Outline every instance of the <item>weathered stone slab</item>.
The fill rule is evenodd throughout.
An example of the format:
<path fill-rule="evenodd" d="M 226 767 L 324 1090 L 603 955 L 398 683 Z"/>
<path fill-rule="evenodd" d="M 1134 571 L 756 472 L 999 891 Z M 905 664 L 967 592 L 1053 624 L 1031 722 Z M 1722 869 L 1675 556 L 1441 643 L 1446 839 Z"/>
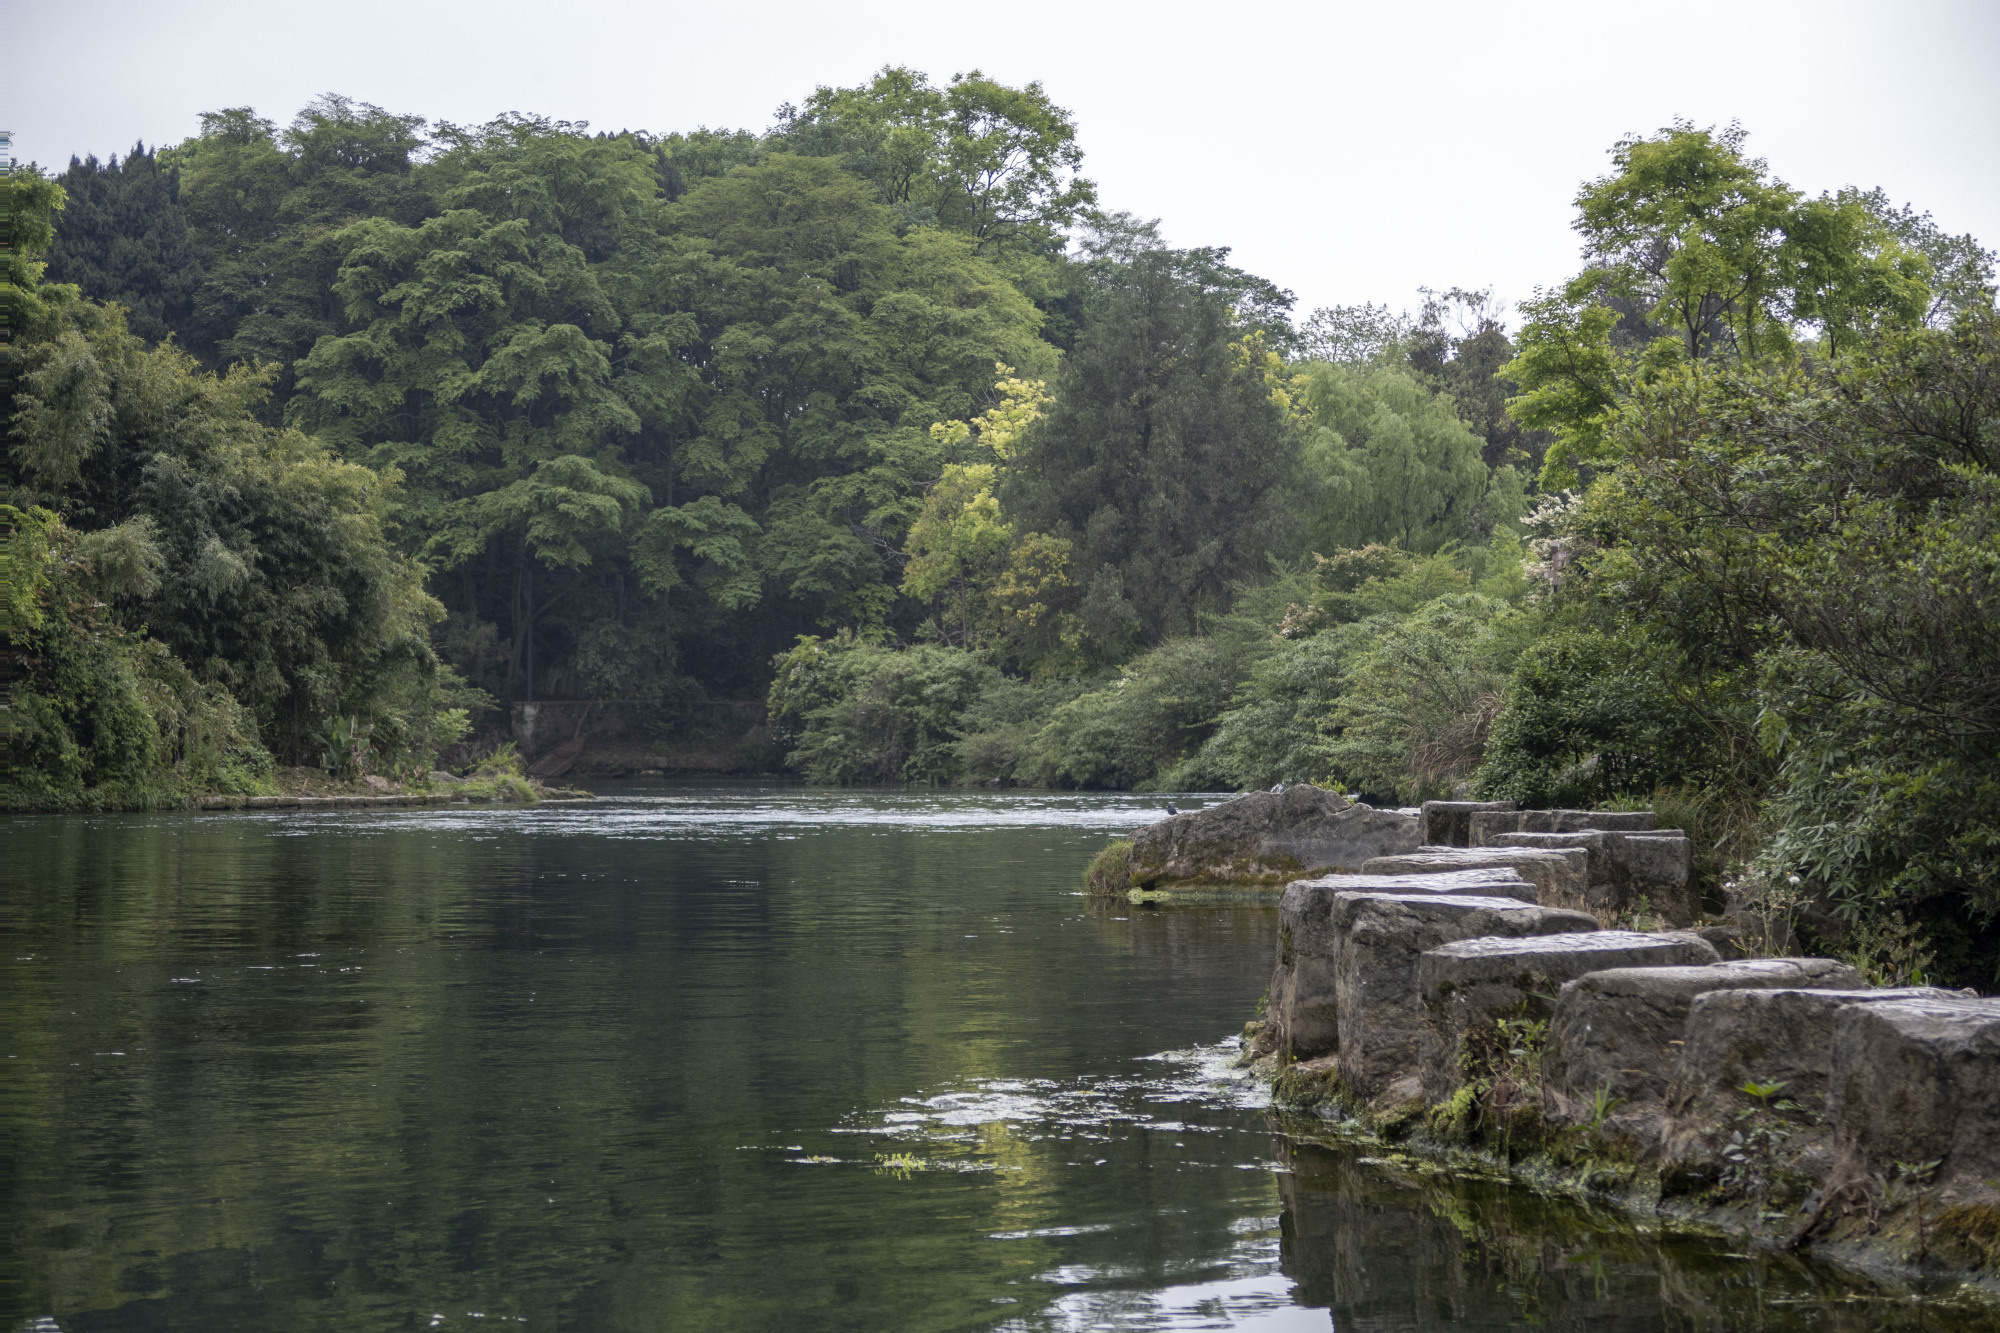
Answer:
<path fill-rule="evenodd" d="M 1469 845 L 1475 847 L 1490 845 L 1493 838 L 1503 833 L 1516 832 L 1650 831 L 1655 828 L 1656 818 L 1651 811 L 1600 811 L 1568 809 L 1473 812 L 1467 816 Z"/>
<path fill-rule="evenodd" d="M 1700 914 L 1692 873 L 1692 844 L 1686 837 L 1667 830 L 1633 834 L 1603 830 L 1496 833 L 1489 845 L 1549 850 L 1580 847 L 1587 852 L 1588 908 L 1606 919 L 1623 916 L 1645 908 L 1672 926 L 1690 925 Z"/>
<path fill-rule="evenodd" d="M 1661 1142 L 1663 1190 L 1669 1194 L 1693 1192 L 1713 1183 L 1722 1165 L 1721 1151 L 1756 1101 L 1741 1089 L 1748 1082 L 1782 1086 L 1775 1096 L 1798 1104 L 1800 1113 L 1786 1117 L 1792 1135 L 1785 1147 L 1785 1170 L 1817 1181 L 1824 1178 L 1831 1166 L 1824 1115 L 1836 1015 L 1849 1006 L 1903 1000 L 1948 998 L 1949 993 L 1925 988 L 1883 989 L 1776 989 L 1719 989 L 1696 996 L 1689 1005 L 1681 1049 L 1664 1097 Z"/>
<path fill-rule="evenodd" d="M 1334 870 L 1358 869 L 1370 857 L 1412 850 L 1420 843 L 1418 817 L 1351 803 L 1342 796 L 1304 783 L 1279 792 L 1255 793 L 1151 824 L 1135 833 L 1129 861 L 1132 886 L 1147 889 L 1174 882 L 1218 884 L 1249 883 L 1280 884 L 1299 877 Z"/>
<path fill-rule="evenodd" d="M 1623 856 L 1635 902 L 1640 893 L 1650 897 L 1654 910 L 1661 913 L 1674 925 L 1686 925 L 1700 917 L 1701 910 L 1693 873 L 1692 840 L 1678 829 L 1623 834 Z"/>
<path fill-rule="evenodd" d="M 1473 894 L 1513 898 L 1526 903 L 1537 903 L 1537 886 L 1510 863 L 1470 866 L 1438 871 L 1383 872 L 1364 870 L 1360 873 L 1327 875 L 1292 882 L 1309 889 L 1339 892 L 1376 892 L 1422 894 Z M 1393 861 L 1401 858 L 1371 858 L 1371 862 Z"/>
<path fill-rule="evenodd" d="M 1535 886 L 1536 900 L 1540 905 L 1585 910 L 1587 851 L 1577 848 L 1546 850 L 1505 847 L 1469 848 L 1425 846 L 1410 854 L 1373 858 L 1362 866 L 1363 873 L 1426 874 L 1445 873 L 1462 869 L 1509 867 Z"/>
<path fill-rule="evenodd" d="M 1814 987 L 1851 988 L 1863 985 L 1852 966 L 1830 959 L 1781 958 L 1686 966 L 1619 968 L 1586 974 L 1562 985 L 1552 1019 L 1542 1069 L 1547 1096 L 1542 1114 L 1553 1126 L 1590 1122 L 1594 1093 L 1619 1100 L 1600 1128 L 1601 1135 L 1649 1156 L 1658 1148 L 1666 1093 L 1680 1058 L 1690 1007 L 1699 995 L 1720 990 Z"/>
<path fill-rule="evenodd" d="M 1493 868 L 1446 876 L 1416 876 L 1354 875 L 1295 881 L 1287 886 L 1280 903 L 1279 949 L 1265 1009 L 1280 1050 L 1290 1050 L 1294 1059 L 1305 1059 L 1337 1049 L 1337 1037 L 1334 965 L 1338 944 L 1334 914 L 1335 900 L 1340 893 L 1408 893 L 1431 897 L 1470 894 L 1513 901 L 1532 900 L 1534 888 L 1508 868 Z"/>
<path fill-rule="evenodd" d="M 1449 1097 L 1463 1082 L 1460 1060 L 1467 1052 L 1466 1035 L 1491 1031 L 1501 1019 L 1550 1019 L 1555 998 L 1565 981 L 1608 968 L 1713 964 L 1720 960 L 1712 946 L 1692 933 L 1648 933 L 1603 930 L 1524 939 L 1476 938 L 1449 943 L 1423 953 L 1418 961 L 1418 986 L 1426 1017 L 1420 1062 L 1423 1095 L 1434 1102 Z"/>
<path fill-rule="evenodd" d="M 1424 845 L 1467 848 L 1472 846 L 1470 819 L 1473 814 L 1514 811 L 1517 807 L 1512 801 L 1485 802 L 1436 800 L 1423 802 L 1421 836 Z"/>
<path fill-rule="evenodd" d="M 1829 1193 L 1882 1179 L 1895 1180 L 1898 1163 L 1939 1163 L 1930 1177 L 1927 1206 L 1946 1216 L 1953 1207 L 2000 1205 L 2000 998 L 1945 995 L 1845 1006 L 1835 1014 L 1826 1109 L 1834 1137 L 1835 1163 Z"/>
<path fill-rule="evenodd" d="M 1417 990 L 1418 959 L 1427 951 L 1450 942 L 1481 937 L 1504 939 L 1595 930 L 1595 920 L 1587 914 L 1537 906 L 1506 898 L 1342 892 L 1335 895 L 1329 919 L 1334 946 L 1333 976 L 1341 1079 L 1350 1091 L 1368 1100 L 1388 1093 L 1396 1100 L 1413 1100 L 1418 1094 L 1416 1063 L 1425 1018 Z"/>

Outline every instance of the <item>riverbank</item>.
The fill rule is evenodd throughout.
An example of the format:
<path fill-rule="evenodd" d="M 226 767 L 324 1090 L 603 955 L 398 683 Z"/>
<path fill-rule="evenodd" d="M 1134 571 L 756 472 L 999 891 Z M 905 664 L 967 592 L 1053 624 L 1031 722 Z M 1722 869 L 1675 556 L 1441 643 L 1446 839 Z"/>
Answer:
<path fill-rule="evenodd" d="M 1769 927 L 1704 911 L 1691 838 L 1645 811 L 1523 810 L 1508 802 L 1428 802 L 1420 811 L 1376 812 L 1315 789 L 1294 787 L 1169 816 L 1100 851 L 1085 879 L 1089 894 L 1148 906 L 1256 893 L 1285 861 L 1321 866 L 1283 886 L 1275 962 L 1259 1016 L 1244 1029 L 1246 1057 L 1284 1114 L 1337 1124 L 1339 1135 L 1436 1163 L 1614 1204 L 1647 1224 L 1689 1228 L 1778 1251 L 1809 1251 L 1886 1282 L 1958 1284 L 2000 1300 L 2000 1000 L 1928 985 L 1876 986 L 1849 959 L 1771 956 Z"/>
<path fill-rule="evenodd" d="M 205 811 L 254 810 L 288 808 L 381 808 L 465 804 L 530 804 L 594 801 L 592 793 L 581 789 L 552 786 L 521 772 L 510 756 L 476 765 L 467 777 L 438 769 L 400 781 L 373 774 L 354 779 L 333 777 L 322 770 L 301 767 L 279 768 L 274 775 L 275 793 L 252 795 L 217 794 L 201 797 L 197 807 Z"/>
<path fill-rule="evenodd" d="M 246 796 L 215 795 L 201 798 L 196 808 L 206 812 L 248 810 L 297 809 L 384 808 L 481 804 L 526 804 L 587 803 L 598 799 L 591 793 L 575 789 L 538 789 L 529 798 L 497 797 L 487 793 L 433 792 L 410 792 L 386 794 L 313 796 L 296 795 Z"/>
<path fill-rule="evenodd" d="M 220 792 L 187 786 L 167 794 L 151 790 L 140 800 L 101 799 L 83 807 L 50 808 L 29 804 L 9 805 L 12 813 L 65 813 L 68 809 L 96 813 L 131 813 L 167 810 L 218 812 L 282 809 L 350 809 L 413 807 L 471 804 L 524 805 L 589 802 L 597 798 L 587 790 L 550 785 L 525 773 L 510 755 L 476 764 L 465 777 L 440 769 L 398 780 L 372 774 L 359 777 L 333 776 L 320 769 L 297 766 L 275 768 L 247 791 Z"/>
<path fill-rule="evenodd" d="M 1278 951 L 1263 1012 L 1245 1028 L 1245 1062 L 1269 1084 L 1279 1110 L 1323 1132 L 1430 1161 L 1441 1171 L 1497 1172 L 1531 1187 L 1614 1204 L 1647 1224 L 1703 1232 L 1772 1251 L 1807 1252 L 1882 1281 L 1959 1288 L 2000 1303 L 2000 999 L 1929 986 L 1875 987 L 1843 959 L 1754 956 L 1761 941 L 1660 891 L 1685 882 L 1685 839 L 1673 831 L 1588 827 L 1620 816 L 1571 811 L 1475 810 L 1432 802 L 1418 855 L 1371 859 L 1359 871 L 1291 882 L 1281 900 Z M 1643 883 L 1655 912 L 1684 921 L 1605 920 Z M 1514 863 L 1562 851 L 1572 864 Z"/>

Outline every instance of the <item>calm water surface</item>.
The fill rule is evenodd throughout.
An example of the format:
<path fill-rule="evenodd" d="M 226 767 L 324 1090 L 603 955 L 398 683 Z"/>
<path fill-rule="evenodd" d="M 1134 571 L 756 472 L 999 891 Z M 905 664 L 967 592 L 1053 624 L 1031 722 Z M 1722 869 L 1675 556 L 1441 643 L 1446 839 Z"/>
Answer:
<path fill-rule="evenodd" d="M 1092 909 L 1075 893 L 1083 865 L 1106 837 L 1158 816 L 1147 798 L 846 792 L 657 784 L 622 786 L 591 807 L 12 819 L 6 823 L 4 1053 L 7 1252 L 0 1270 L 0 1329 L 151 1330 L 1319 1329 L 1986 1328 L 1982 1316 L 1878 1293 L 1806 1264 L 1733 1255 L 1709 1241 L 1639 1239 L 1623 1221 L 1492 1183 L 1450 1181 L 1278 1134 L 1259 1089 L 1231 1073 L 1228 1041 L 1265 989 L 1276 925 L 1270 908 Z"/>

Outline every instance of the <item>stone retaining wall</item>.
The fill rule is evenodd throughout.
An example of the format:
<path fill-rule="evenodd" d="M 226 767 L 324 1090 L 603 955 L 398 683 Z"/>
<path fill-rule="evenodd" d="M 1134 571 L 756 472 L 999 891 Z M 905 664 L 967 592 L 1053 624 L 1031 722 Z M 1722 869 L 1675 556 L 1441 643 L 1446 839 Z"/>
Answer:
<path fill-rule="evenodd" d="M 1784 957 L 1723 962 L 1710 941 L 1690 930 L 1602 930 L 1604 897 L 1685 884 L 1683 835 L 1632 827 L 1577 827 L 1584 812 L 1523 812 L 1432 802 L 1420 817 L 1426 838 L 1488 832 L 1489 846 L 1432 844 L 1366 861 L 1366 872 L 1295 882 L 1285 890 L 1267 1018 L 1248 1029 L 1248 1057 L 1266 1060 L 1281 1099 L 1438 1152 L 1477 1150 L 1512 1168 L 1564 1175 L 1642 1210 L 1725 1227 L 1767 1244 L 1811 1246 L 1879 1272 L 1953 1273 L 2000 1295 L 2000 999 L 1926 989 L 1870 990 L 1845 962 Z M 1490 831 L 1484 816 L 1546 814 L 1557 828 Z M 1597 916 L 1561 904 L 1579 885 Z M 1685 901 L 1674 915 L 1696 919 Z"/>

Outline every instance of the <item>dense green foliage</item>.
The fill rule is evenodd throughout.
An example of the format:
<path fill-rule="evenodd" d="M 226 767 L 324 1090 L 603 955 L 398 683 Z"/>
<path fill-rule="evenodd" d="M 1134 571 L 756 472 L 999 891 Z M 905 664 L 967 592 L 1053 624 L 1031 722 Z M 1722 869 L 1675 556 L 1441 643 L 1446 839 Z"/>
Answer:
<path fill-rule="evenodd" d="M 1697 759 L 1711 782 L 1732 779 L 1721 741 L 1757 742 L 1776 771 L 1768 786 L 1773 837 L 1759 871 L 1812 883 L 1851 921 L 1880 907 L 1923 921 L 1948 962 L 1964 963 L 1973 933 L 1989 952 L 2000 907 L 2000 439 L 2000 322 L 1990 310 L 1964 313 L 1949 332 L 1912 331 L 1880 338 L 1865 356 L 1667 376 L 1646 387 L 1627 411 L 1618 437 L 1626 462 L 1593 492 L 1577 526 L 1602 548 L 1592 576 L 1610 610 L 1649 625 L 1663 660 L 1651 674 L 1688 705 L 1674 710 L 1708 731 L 1670 749 Z"/>
<path fill-rule="evenodd" d="M 147 807 L 179 805 L 198 792 L 254 792 L 272 764 L 252 720 L 226 689 L 197 679 L 163 644 L 126 630 L 105 613 L 104 601 L 130 573 L 119 529 L 82 534 L 66 528 L 50 511 L 8 509 L 9 623 L 16 669 L 9 703 L 9 802 L 56 808 Z"/>
<path fill-rule="evenodd" d="M 1393 802 L 1474 791 L 1533 803 L 1654 802 L 1683 814 L 1744 886 L 1794 883 L 1855 924 L 1896 914 L 1962 976 L 2000 959 L 1995 567 L 1993 254 L 1875 191 L 1805 196 L 1744 151 L 1744 134 L 1678 125 L 1615 145 L 1611 170 L 1575 196 L 1584 268 L 1526 303 L 1516 330 L 1485 291 L 1428 292 L 1421 311 L 1332 307 L 1293 323 L 1290 294 L 1209 249 L 1171 250 L 1149 222 L 1097 210 L 1073 121 L 1041 89 L 887 67 L 864 87 L 817 89 L 765 132 L 615 133 L 513 114 L 479 127 L 437 125 L 330 96 L 281 129 L 241 107 L 212 114 L 188 143 L 70 167 L 61 192 L 31 171 L 15 178 L 11 434 L 21 549 L 15 604 L 38 608 L 33 754 L 74 803 L 173 765 L 223 772 L 130 705 L 172 678 L 185 717 L 213 703 L 235 772 L 310 750 L 338 718 L 414 756 L 461 726 L 465 679 L 501 702 L 552 696 L 625 700 L 663 737 L 718 699 L 762 699 L 786 762 L 819 781 L 1249 788 L 1314 779 Z"/>
<path fill-rule="evenodd" d="M 188 327 L 203 270 L 180 195 L 180 177 L 140 144 L 122 159 L 75 161 L 59 180 L 66 196 L 61 227 L 45 254 L 48 281 L 73 285 L 100 301 L 114 301 L 124 307 L 129 329 L 151 343 Z"/>
<path fill-rule="evenodd" d="M 150 346 L 127 329 L 122 308 L 83 299 L 72 286 L 44 283 L 30 262 L 10 294 L 15 336 L 5 353 L 14 487 L 7 513 L 10 616 L 9 802 L 37 805 L 171 805 L 207 791 L 250 791 L 279 759 L 318 760 L 324 732 L 336 716 L 369 718 L 376 750 L 389 764 L 419 759 L 462 734 L 467 718 L 450 669 L 438 663 L 428 632 L 440 609 L 423 588 L 423 568 L 393 547 L 386 530 L 396 479 L 340 459 L 312 438 L 255 419 L 273 373 L 237 365 L 221 376 L 204 372 L 171 342 Z M 51 206 L 62 196 L 27 174 L 9 183 L 19 197 L 40 190 Z"/>

